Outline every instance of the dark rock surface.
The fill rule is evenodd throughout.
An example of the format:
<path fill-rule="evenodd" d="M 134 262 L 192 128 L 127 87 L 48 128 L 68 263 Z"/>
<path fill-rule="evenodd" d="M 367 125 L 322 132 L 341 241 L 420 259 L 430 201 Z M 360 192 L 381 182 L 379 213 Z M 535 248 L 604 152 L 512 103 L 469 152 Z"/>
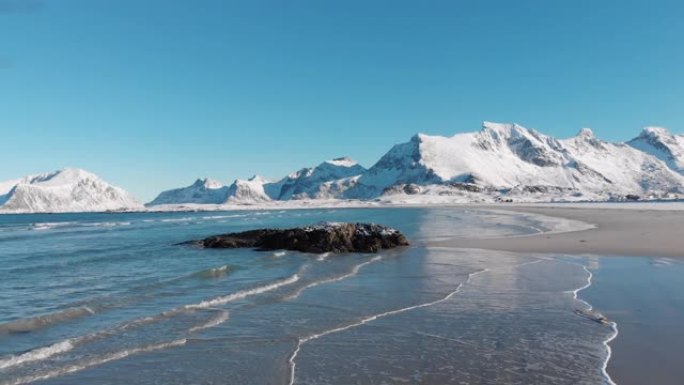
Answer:
<path fill-rule="evenodd" d="M 206 248 L 256 248 L 260 250 L 274 250 L 281 249 L 315 253 L 333 252 L 337 253 L 350 252 L 375 253 L 382 249 L 388 249 L 400 246 L 406 246 L 410 244 L 403 234 L 397 230 L 376 224 L 354 223 L 324 223 L 305 227 L 286 229 L 260 229 L 213 236 L 197 241 L 184 242 Z"/>

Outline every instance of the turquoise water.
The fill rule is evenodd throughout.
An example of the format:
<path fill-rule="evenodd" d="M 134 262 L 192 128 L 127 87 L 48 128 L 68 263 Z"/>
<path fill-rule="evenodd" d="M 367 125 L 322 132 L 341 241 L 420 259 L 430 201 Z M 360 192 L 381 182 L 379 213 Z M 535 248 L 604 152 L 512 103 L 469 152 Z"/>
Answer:
<path fill-rule="evenodd" d="M 542 224 L 529 217 L 454 209 L 349 209 L 341 210 L 246 211 L 211 213 L 81 214 L 0 216 L 0 384 L 121 384 L 293 384 L 497 384 L 599 384 L 609 382 L 603 370 L 608 354 L 605 343 L 614 330 L 577 316 L 573 310 L 588 306 L 576 297 L 576 290 L 588 284 L 587 259 L 530 256 L 489 251 L 426 247 L 430 240 L 454 236 L 506 236 L 545 231 Z M 250 250 L 203 250 L 174 244 L 219 233 L 262 227 L 286 227 L 314 223 L 322 220 L 378 222 L 398 228 L 410 238 L 412 246 L 376 254 L 315 255 L 290 252 L 258 252 Z"/>

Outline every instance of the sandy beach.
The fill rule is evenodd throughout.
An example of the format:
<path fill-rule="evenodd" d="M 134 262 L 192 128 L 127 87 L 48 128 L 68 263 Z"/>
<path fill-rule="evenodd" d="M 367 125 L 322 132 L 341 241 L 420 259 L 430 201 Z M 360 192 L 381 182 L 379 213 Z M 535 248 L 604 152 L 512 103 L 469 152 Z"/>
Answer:
<path fill-rule="evenodd" d="M 684 203 L 658 204 L 636 203 L 634 204 L 587 204 L 499 205 L 485 205 L 473 207 L 478 209 L 511 211 L 563 218 L 595 225 L 595 227 L 585 230 L 555 233 L 545 233 L 526 236 L 489 239 L 459 238 L 436 241 L 431 245 L 470 248 L 476 248 L 519 252 L 640 256 L 684 258 Z"/>

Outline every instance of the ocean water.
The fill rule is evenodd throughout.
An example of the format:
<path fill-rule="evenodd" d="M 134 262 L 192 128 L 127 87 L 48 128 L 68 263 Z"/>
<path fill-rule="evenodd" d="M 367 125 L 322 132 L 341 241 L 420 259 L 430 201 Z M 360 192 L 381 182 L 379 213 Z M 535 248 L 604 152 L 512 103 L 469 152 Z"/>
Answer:
<path fill-rule="evenodd" d="M 561 256 L 532 256 L 491 251 L 427 247 L 430 240 L 454 236 L 515 236 L 548 230 L 544 221 L 516 214 L 436 208 L 378 209 L 247 211 L 211 213 L 167 213 L 12 215 L 0 216 L 0 385 L 9 384 L 329 384 L 612 384 L 605 370 L 610 352 L 607 342 L 613 338 L 617 329 L 578 316 L 574 311 L 591 307 L 581 297 L 591 280 L 590 259 Z M 320 255 L 281 251 L 205 250 L 175 244 L 216 234 L 262 227 L 288 227 L 325 221 L 373 221 L 399 228 L 412 242 L 412 246 L 373 254 Z"/>

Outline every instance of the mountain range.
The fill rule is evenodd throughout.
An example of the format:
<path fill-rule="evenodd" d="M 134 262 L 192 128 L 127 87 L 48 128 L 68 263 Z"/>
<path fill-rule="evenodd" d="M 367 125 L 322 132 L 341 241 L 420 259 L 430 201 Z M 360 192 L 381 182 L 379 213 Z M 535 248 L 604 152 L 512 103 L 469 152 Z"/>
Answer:
<path fill-rule="evenodd" d="M 527 201 L 552 201 L 605 200 L 648 198 L 671 199 L 684 195 L 684 135 L 675 135 L 660 127 L 647 127 L 635 138 L 625 143 L 612 143 L 598 139 L 590 129 L 582 129 L 576 136 L 566 139 L 557 139 L 519 125 L 484 122 L 480 131 L 446 137 L 417 134 L 407 142 L 395 145 L 368 170 L 347 157 L 328 160 L 314 167 L 304 168 L 275 181 L 270 181 L 258 176 L 226 185 L 211 179 L 198 179 L 191 185 L 162 192 L 145 206 L 150 209 L 199 208 L 207 206 L 228 208 L 235 205 L 275 204 L 282 201 L 314 203 L 331 200 L 371 200 L 390 203 L 459 203 L 502 200 Z M 103 181 L 93 174 L 77 169 L 67 169 L 48 174 L 32 176 L 0 183 L 0 212 L 46 212 L 132 210 L 145 209 L 130 194 Z"/>

